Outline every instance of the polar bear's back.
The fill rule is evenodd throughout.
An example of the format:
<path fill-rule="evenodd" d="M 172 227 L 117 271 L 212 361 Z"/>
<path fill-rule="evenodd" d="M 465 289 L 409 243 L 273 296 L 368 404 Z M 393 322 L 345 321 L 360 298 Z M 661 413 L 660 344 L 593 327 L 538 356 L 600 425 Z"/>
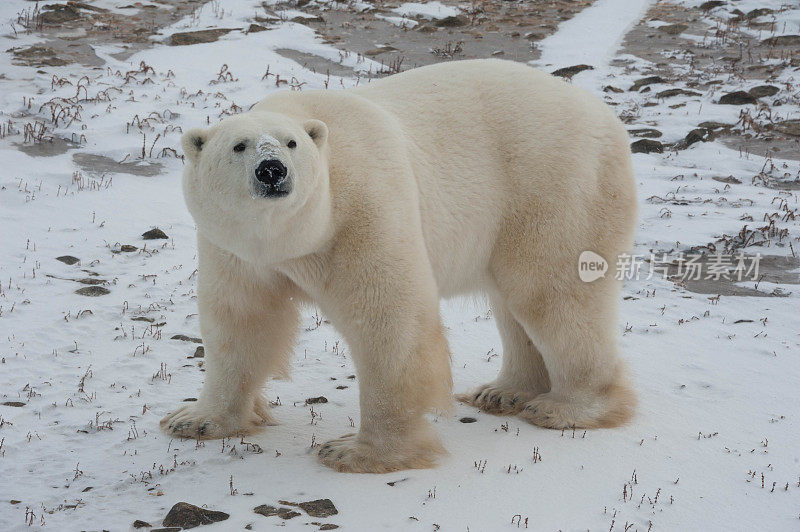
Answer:
<path fill-rule="evenodd" d="M 556 242 L 574 242 L 578 248 L 602 250 L 604 233 L 612 232 L 616 241 L 629 239 L 636 208 L 628 134 L 609 106 L 591 94 L 540 71 L 518 63 L 499 60 L 470 60 L 431 65 L 386 78 L 353 91 L 393 114 L 409 142 L 409 155 L 419 186 L 423 225 L 434 268 L 455 277 L 439 280 L 444 293 L 457 292 L 463 280 L 480 274 L 472 269 L 489 263 L 497 242 L 502 240 L 510 219 L 537 228 L 538 233 L 550 232 Z"/>

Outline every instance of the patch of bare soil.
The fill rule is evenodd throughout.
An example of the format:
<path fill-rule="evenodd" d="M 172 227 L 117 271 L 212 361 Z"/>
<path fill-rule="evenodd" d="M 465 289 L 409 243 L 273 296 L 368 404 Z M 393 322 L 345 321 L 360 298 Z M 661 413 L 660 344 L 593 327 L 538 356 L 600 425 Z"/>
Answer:
<path fill-rule="evenodd" d="M 120 59 L 124 59 L 151 45 L 150 37 L 157 34 L 158 30 L 183 18 L 203 4 L 205 0 L 157 0 L 157 2 L 145 4 L 134 2 L 120 6 L 118 11 L 112 11 L 81 2 L 69 1 L 65 3 L 38 2 L 18 13 L 12 24 L 13 33 L 32 32 L 45 38 L 44 42 L 28 47 L 12 48 L 15 64 L 39 67 L 61 66 L 75 63 L 91 67 L 103 66 L 104 62 L 95 53 L 92 44 L 111 43 L 120 45 L 124 50 L 114 56 Z"/>
<path fill-rule="evenodd" d="M 373 2 L 374 9 L 362 12 L 352 9 L 332 9 L 314 4 L 302 5 L 301 9 L 311 17 L 296 20 L 315 29 L 327 43 L 382 63 L 384 67 L 379 74 L 390 74 L 416 67 L 448 60 L 497 57 L 524 62 L 539 58 L 536 42 L 555 32 L 558 25 L 591 4 L 592 0 L 552 0 L 545 2 L 518 2 L 503 0 L 475 0 L 468 4 L 453 0 L 443 0 L 443 4 L 462 8 L 461 14 L 437 20 L 428 20 L 422 17 L 410 17 L 405 25 L 396 25 L 381 17 L 400 17 L 392 9 L 400 6 L 402 2 L 384 1 Z M 307 58 L 306 65 L 318 72 L 334 73 L 332 63 L 321 58 Z M 273 8 L 276 18 L 282 9 L 296 8 L 305 3 L 301 0 L 278 4 Z"/>
<path fill-rule="evenodd" d="M 800 129 L 791 121 L 786 121 L 781 106 L 798 103 L 797 85 L 778 83 L 777 78 L 786 68 L 800 68 L 800 36 L 771 34 L 778 30 L 780 12 L 789 8 L 788 4 L 780 9 L 758 8 L 745 13 L 738 9 L 735 2 L 722 1 L 704 4 L 706 9 L 658 3 L 649 10 L 642 22 L 630 31 L 624 40 L 622 52 L 634 55 L 652 63 L 654 67 L 642 73 L 643 79 L 658 77 L 660 81 L 706 92 L 716 90 L 715 101 L 719 104 L 742 106 L 755 103 L 755 108 L 743 108 L 736 124 L 698 124 L 698 128 L 705 131 L 703 140 L 717 138 L 731 148 L 760 155 L 770 153 L 785 159 L 800 159 Z M 741 87 L 737 92 L 717 91 L 718 86 L 736 79 Z M 651 91 L 646 81 L 638 86 L 613 88 L 643 92 Z M 652 91 L 653 102 L 675 95 Z"/>

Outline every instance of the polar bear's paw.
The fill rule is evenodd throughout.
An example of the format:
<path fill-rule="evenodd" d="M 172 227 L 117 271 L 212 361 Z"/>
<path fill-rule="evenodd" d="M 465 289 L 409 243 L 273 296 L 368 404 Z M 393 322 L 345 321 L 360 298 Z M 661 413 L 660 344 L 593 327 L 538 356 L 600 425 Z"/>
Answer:
<path fill-rule="evenodd" d="M 635 406 L 635 396 L 630 389 L 622 385 L 612 385 L 599 394 L 586 394 L 576 393 L 566 397 L 557 395 L 550 392 L 538 396 L 525 404 L 519 415 L 531 423 L 544 427 L 553 429 L 614 427 L 623 424 L 629 420 L 633 413 Z"/>
<path fill-rule="evenodd" d="M 437 457 L 445 452 L 443 448 L 435 438 L 422 442 L 412 442 L 399 448 L 394 447 L 384 448 L 359 441 L 357 434 L 350 434 L 338 439 L 332 440 L 322 445 L 319 451 L 319 459 L 325 465 L 339 472 L 364 473 L 385 473 L 407 469 L 414 469 L 431 468 L 435 466 Z"/>
<path fill-rule="evenodd" d="M 255 403 L 251 413 L 244 419 L 239 419 L 229 414 L 219 414 L 213 409 L 205 408 L 200 402 L 184 406 L 169 414 L 160 421 L 160 428 L 170 436 L 200 439 L 217 439 L 226 437 L 251 434 L 258 431 L 265 425 L 274 424 L 265 401 L 259 397 Z"/>
<path fill-rule="evenodd" d="M 474 406 L 485 412 L 498 415 L 513 415 L 518 413 L 524 408 L 525 404 L 533 399 L 537 394 L 534 392 L 529 392 L 521 391 L 512 387 L 501 385 L 497 383 L 490 383 L 481 386 L 471 392 L 463 394 L 457 394 L 456 399 L 460 402 Z"/>

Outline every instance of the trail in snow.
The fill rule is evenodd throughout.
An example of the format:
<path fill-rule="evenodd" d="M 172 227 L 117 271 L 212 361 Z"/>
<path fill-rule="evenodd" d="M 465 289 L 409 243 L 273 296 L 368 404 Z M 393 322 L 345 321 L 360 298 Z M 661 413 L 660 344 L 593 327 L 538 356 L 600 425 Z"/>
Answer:
<path fill-rule="evenodd" d="M 576 84 L 585 88 L 595 87 L 608 73 L 609 62 L 615 55 L 625 35 L 645 14 L 653 0 L 597 0 L 594 4 L 560 25 L 557 31 L 539 43 L 541 54 L 540 59 L 531 63 L 545 70 L 552 71 L 559 68 L 581 64 L 593 66 L 594 70 L 584 72 L 575 77 Z"/>

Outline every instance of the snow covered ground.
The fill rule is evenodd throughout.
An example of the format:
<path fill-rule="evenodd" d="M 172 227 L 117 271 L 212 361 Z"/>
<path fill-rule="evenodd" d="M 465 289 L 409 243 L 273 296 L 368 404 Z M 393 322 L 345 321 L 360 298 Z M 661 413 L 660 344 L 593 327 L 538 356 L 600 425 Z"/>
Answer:
<path fill-rule="evenodd" d="M 699 69 L 692 58 L 663 52 L 663 61 L 683 77 L 652 82 L 646 92 L 628 89 L 658 64 L 635 55 L 623 39 L 636 26 L 654 31 L 675 22 L 657 13 L 692 13 L 694 27 L 675 31 L 693 35 L 713 56 L 723 40 L 712 16 L 767 7 L 774 12 L 752 17 L 768 25 L 733 28 L 759 39 L 800 34 L 800 11 L 777 0 L 741 1 L 703 12 L 698 1 L 597 0 L 542 43 L 538 66 L 550 71 L 584 62 L 594 68 L 573 75 L 571 81 L 605 98 L 633 129 L 658 128 L 663 151 L 633 155 L 641 205 L 634 255 L 641 259 L 640 277 L 625 280 L 618 335 L 641 401 L 633 423 L 617 430 L 555 432 L 458 405 L 454 415 L 434 419 L 449 455 L 438 468 L 369 476 L 336 473 L 317 463 L 314 446 L 358 427 L 357 378 L 342 337 L 312 308 L 306 309 L 290 382 L 271 382 L 267 391 L 280 424 L 250 438 L 202 442 L 172 440 L 158 430 L 158 420 L 181 402 L 196 397 L 203 378 L 203 359 L 194 356 L 198 343 L 195 231 L 180 194 L 180 131 L 240 112 L 272 90 L 350 87 L 364 82 L 363 73 L 381 71 L 381 65 L 322 41 L 293 15 L 271 19 L 259 0 L 210 1 L 153 36 L 150 45 L 121 60 L 122 47 L 111 43 L 94 45 L 103 66 L 23 66 L 8 51 L 0 55 L 0 518 L 0 530 L 128 530 L 137 518 L 157 527 L 174 503 L 184 501 L 231 514 L 207 530 L 269 529 L 315 530 L 327 522 L 349 530 L 797 530 L 800 524 L 800 300 L 797 143 L 772 154 L 730 147 L 731 141 L 685 142 L 686 135 L 704 121 L 730 124 L 742 135 L 777 135 L 769 127 L 799 118 L 796 49 L 750 59 L 771 69 L 767 82 L 780 92 L 745 106 L 719 105 L 721 95 L 767 83 L 712 68 Z M 487 303 L 457 300 L 441 304 L 452 351 L 455 387 L 458 392 L 493 379 L 500 366 L 501 344 Z M 676 282 L 649 275 L 651 255 L 712 250 L 764 256 L 757 280 Z M 2 50 L 41 44 L 41 34 L 26 29 L 18 13 L 32 9 L 30 1 L 4 0 L 0 8 L 3 25 Z M 257 505 L 330 498 L 339 512 L 327 518 L 262 516 L 252 512 Z M 324 58 L 353 71 L 339 78 L 311 71 L 277 51 L 287 49 Z M 172 34 L 210 28 L 233 28 L 216 41 L 169 47 Z M 396 12 L 408 18 L 431 10 L 404 7 Z M 143 232 L 160 228 L 166 239 L 144 240 Z M 124 11 L 123 2 L 102 1 L 101 7 Z M 267 31 L 245 31 L 254 19 Z M 73 265 L 56 260 L 66 255 L 79 259 Z M 307 405 L 307 399 L 321 396 L 328 402 Z M 685 93 L 653 97 L 676 87 Z"/>

